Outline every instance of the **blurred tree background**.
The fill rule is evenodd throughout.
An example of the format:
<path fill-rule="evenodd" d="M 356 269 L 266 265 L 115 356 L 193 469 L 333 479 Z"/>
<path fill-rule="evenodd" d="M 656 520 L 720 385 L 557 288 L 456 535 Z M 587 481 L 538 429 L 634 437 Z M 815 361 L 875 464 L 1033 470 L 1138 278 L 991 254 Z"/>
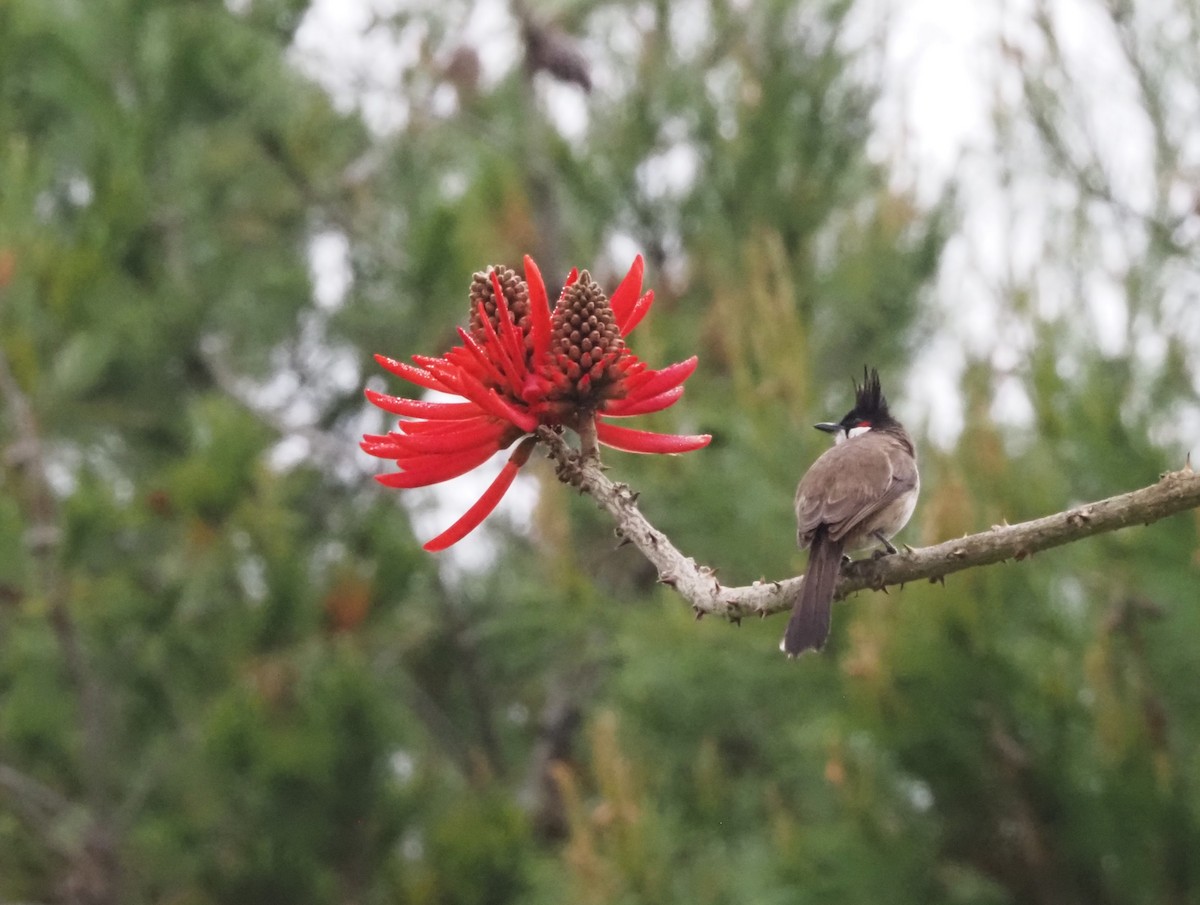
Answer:
<path fill-rule="evenodd" d="M 826 653 L 787 663 L 775 650 L 784 622 L 698 624 L 594 508 L 536 465 L 511 508 L 447 555 L 419 549 L 460 504 L 378 488 L 356 438 L 385 424 L 362 400 L 363 384 L 389 389 L 369 355 L 437 354 L 454 341 L 472 271 L 533 253 L 550 281 L 587 266 L 609 287 L 640 251 L 658 300 L 635 345 L 650 365 L 701 355 L 684 400 L 649 426 L 715 434 L 711 449 L 675 459 L 608 454 L 614 475 L 641 490 L 643 511 L 683 549 L 734 583 L 801 572 L 790 505 L 795 482 L 826 441 L 807 426 L 849 407 L 849 379 L 867 362 L 879 365 L 896 409 L 921 440 L 925 495 L 903 539 L 923 544 L 1141 486 L 1180 464 L 1197 437 L 1200 11 L 1192 0 L 1050 2 L 999 24 L 988 45 L 993 91 L 984 110 L 942 112 L 986 120 L 991 138 L 933 191 L 919 191 L 903 147 L 880 140 L 893 22 L 878 4 L 845 0 L 397 4 L 363 21 L 363 32 L 398 54 L 387 97 L 355 103 L 318 85 L 300 44 L 314 13 L 303 0 L 0 0 L 0 903 L 405 903 L 1200 902 L 1200 689 L 1193 650 L 1200 633 L 1200 519 L 1186 516 L 892 595 L 863 594 L 838 607 Z M 1078 68 L 1093 50 L 1117 73 L 1105 82 Z"/>

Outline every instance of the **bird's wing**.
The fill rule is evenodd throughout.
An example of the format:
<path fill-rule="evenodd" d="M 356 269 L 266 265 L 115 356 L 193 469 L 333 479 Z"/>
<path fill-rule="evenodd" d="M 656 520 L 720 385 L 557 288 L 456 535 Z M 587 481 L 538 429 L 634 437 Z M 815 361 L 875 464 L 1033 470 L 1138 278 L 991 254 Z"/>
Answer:
<path fill-rule="evenodd" d="M 809 537 L 824 524 L 831 539 L 839 540 L 847 536 L 862 522 L 917 485 L 917 471 L 911 455 L 900 455 L 899 443 L 885 435 L 871 433 L 832 447 L 820 456 L 801 480 L 795 496 L 799 538 Z"/>

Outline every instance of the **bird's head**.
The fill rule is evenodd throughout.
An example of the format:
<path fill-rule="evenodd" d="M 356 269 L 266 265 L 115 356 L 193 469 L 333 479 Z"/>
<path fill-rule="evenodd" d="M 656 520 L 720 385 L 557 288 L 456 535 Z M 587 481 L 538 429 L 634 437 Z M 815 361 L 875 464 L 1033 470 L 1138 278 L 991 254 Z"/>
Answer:
<path fill-rule="evenodd" d="M 829 433 L 833 436 L 835 444 L 860 436 L 872 430 L 891 425 L 894 421 L 889 414 L 887 401 L 882 391 L 877 369 L 864 367 L 864 382 L 860 385 L 855 380 L 855 406 L 838 422 L 823 422 L 813 425 L 816 429 Z"/>

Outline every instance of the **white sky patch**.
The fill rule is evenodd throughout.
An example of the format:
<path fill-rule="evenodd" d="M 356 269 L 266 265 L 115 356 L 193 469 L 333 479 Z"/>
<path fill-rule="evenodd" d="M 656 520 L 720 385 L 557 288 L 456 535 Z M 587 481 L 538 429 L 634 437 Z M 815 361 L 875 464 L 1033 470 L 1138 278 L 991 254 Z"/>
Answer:
<path fill-rule="evenodd" d="M 397 31 L 384 25 L 383 20 L 403 9 L 403 0 L 313 0 L 295 34 L 291 55 L 293 64 L 327 90 L 337 109 L 344 113 L 358 109 L 370 129 L 380 135 L 387 135 L 403 127 L 409 117 L 409 105 L 400 90 L 403 71 L 418 63 L 422 34 L 418 27 Z"/>
<path fill-rule="evenodd" d="M 642 253 L 641 245 L 632 237 L 626 233 L 615 233 L 608 237 L 605 257 L 610 264 L 613 272 L 624 274 L 632 264 L 637 255 Z"/>
<path fill-rule="evenodd" d="M 277 472 L 285 472 L 312 459 L 312 444 L 305 436 L 292 434 L 284 437 L 271 447 L 267 456 L 268 467 Z"/>
<path fill-rule="evenodd" d="M 563 139 L 569 142 L 583 142 L 586 138 L 590 123 L 590 119 L 586 100 L 587 96 L 578 85 L 564 83 L 548 78 L 536 78 L 535 88 L 555 129 Z"/>
<path fill-rule="evenodd" d="M 508 4 L 502 0 L 476 0 L 460 35 L 460 43 L 478 48 L 484 85 L 494 85 L 503 79 L 521 57 L 521 44 L 516 23 L 508 10 Z"/>
<path fill-rule="evenodd" d="M 934 335 L 917 356 L 910 369 L 905 391 L 897 400 L 895 407 L 898 417 L 909 426 L 923 425 L 924 431 L 934 443 L 944 448 L 949 448 L 963 428 L 963 416 L 961 406 L 956 404 L 927 405 L 919 408 L 905 401 L 922 399 L 955 400 L 959 397 L 958 376 L 966 362 L 960 346 L 945 332 Z"/>
<path fill-rule="evenodd" d="M 921 203 L 935 202 L 955 172 L 965 151 L 984 149 L 993 136 L 988 95 L 993 75 L 986 67 L 988 43 L 994 40 L 1002 7 L 972 3 L 950 3 L 945 0 L 877 0 L 859 3 L 848 29 L 849 41 L 857 47 L 873 43 L 873 35 L 882 34 L 881 97 L 875 113 L 875 134 L 870 145 L 874 158 L 888 161 L 903 184 L 913 187 Z"/>
<path fill-rule="evenodd" d="M 1124 286 L 1106 274 L 1096 274 L 1085 280 L 1082 291 L 1096 328 L 1096 339 L 1102 353 L 1109 356 L 1123 355 L 1128 351 L 1131 338 L 1127 297 Z"/>
<path fill-rule="evenodd" d="M 449 202 L 457 200 L 465 194 L 470 185 L 467 174 L 460 171 L 444 171 L 439 178 L 439 185 L 444 199 Z"/>
<path fill-rule="evenodd" d="M 684 196 L 694 185 L 700 166 L 700 157 L 694 145 L 686 142 L 678 142 L 650 156 L 638 166 L 636 175 L 640 192 L 648 199 L 679 198 Z"/>
<path fill-rule="evenodd" d="M 701 0 L 676 0 L 669 6 L 668 27 L 673 50 L 685 61 L 693 60 L 708 47 L 712 26 L 710 11 L 710 4 Z"/>
<path fill-rule="evenodd" d="M 962 425 L 957 379 L 970 358 L 990 359 L 1000 375 L 991 414 L 1004 425 L 1028 425 L 1033 410 L 1018 377 L 1038 337 L 1030 328 L 1030 315 L 1051 322 L 1070 322 L 1079 342 L 1094 343 L 1103 355 L 1126 355 L 1132 348 L 1146 376 L 1155 373 L 1155 338 L 1162 328 L 1139 322 L 1129 279 L 1145 258 L 1151 237 L 1140 214 L 1151 214 L 1160 190 L 1154 132 L 1143 106 L 1144 98 L 1104 4 L 1087 0 L 1015 0 L 1001 4 L 952 4 L 939 0 L 876 0 L 857 5 L 847 45 L 863 52 L 865 79 L 881 88 L 870 152 L 889 169 L 896 190 L 913 192 L 919 204 L 933 202 L 948 185 L 958 185 L 959 225 L 943 252 L 931 302 L 940 315 L 938 329 L 918 351 L 911 373 L 916 400 L 938 400 L 922 414 L 936 443 L 953 444 Z M 1048 61 L 1050 50 L 1033 16 L 1043 8 L 1053 25 L 1066 83 L 1052 86 L 1063 106 L 1055 121 L 1068 154 L 1099 174 L 1112 200 L 1085 199 L 1074 179 L 1056 174 L 1041 137 L 1035 132 L 1021 80 Z M 1182 150 L 1179 172 L 1169 174 L 1172 211 L 1188 212 L 1200 192 L 1200 86 L 1163 84 L 1167 128 Z M 1149 35 L 1168 6 L 1135 5 L 1135 28 Z M 1174 296 L 1197 296 L 1163 274 L 1163 312 L 1170 323 Z M 1185 236 L 1200 237 L 1200 215 L 1186 218 L 1172 238 L 1186 247 Z M 1174 336 L 1200 336 L 1184 322 L 1189 305 L 1177 305 L 1184 315 L 1174 318 Z M 1075 256 L 1065 253 L 1077 239 L 1081 243 Z"/>
<path fill-rule="evenodd" d="M 71 204 L 79 208 L 84 208 L 90 205 L 94 197 L 94 190 L 91 182 L 84 175 L 77 175 L 70 178 L 67 183 L 66 190 L 67 197 Z"/>
<path fill-rule="evenodd" d="M 411 752 L 404 749 L 398 749 L 389 757 L 389 765 L 393 775 L 402 787 L 408 786 L 412 781 L 416 772 L 417 761 Z"/>
<path fill-rule="evenodd" d="M 589 16 L 592 40 L 582 48 L 588 58 L 595 97 L 608 99 L 620 98 L 630 91 L 637 76 L 637 60 L 642 50 L 645 33 L 654 27 L 655 13 L 649 4 L 640 3 L 635 5 L 622 7 L 604 6 L 596 8 Z"/>
<path fill-rule="evenodd" d="M 330 229 L 318 232 L 310 239 L 308 251 L 310 273 L 313 284 L 313 296 L 317 307 L 328 312 L 342 307 L 353 282 L 353 275 L 350 260 L 350 242 L 344 231 Z"/>
<path fill-rule="evenodd" d="M 995 421 L 1004 424 L 1028 428 L 1034 423 L 1035 412 L 1032 404 L 1019 380 L 1012 375 L 1000 377 L 997 381 L 990 414 Z"/>
<path fill-rule="evenodd" d="M 529 535 L 538 497 L 538 482 L 532 475 L 518 474 L 516 480 L 487 519 L 465 538 L 437 555 L 447 578 L 486 571 L 494 564 L 499 551 L 495 531 L 497 524 L 506 523 L 520 535 Z M 404 491 L 401 501 L 410 514 L 418 539 L 423 543 L 447 529 L 476 502 L 500 472 L 512 452 L 511 448 L 498 453 L 482 466 L 462 476 L 430 487 Z"/>
<path fill-rule="evenodd" d="M 456 45 L 430 48 L 428 30 L 417 15 L 400 28 L 391 21 L 400 13 L 415 13 L 413 0 L 313 0 L 294 36 L 291 57 L 294 66 L 323 87 L 341 112 L 358 111 L 369 129 L 380 137 L 401 131 L 410 120 L 414 103 L 424 104 L 433 114 L 450 115 L 457 101 L 445 92 L 445 85 L 425 84 L 414 89 L 405 83 L 405 75 L 422 64 L 424 55 L 432 50 L 434 57 L 448 62 L 457 45 L 476 48 L 481 66 L 481 82 L 486 86 L 500 81 L 520 59 L 520 42 L 516 23 L 501 0 L 480 0 L 472 6 L 466 20 L 454 31 Z"/>
<path fill-rule="evenodd" d="M 1103 145 L 1104 160 L 1116 194 L 1134 209 L 1148 211 L 1154 194 L 1152 158 L 1153 131 L 1141 105 L 1136 82 L 1131 67 L 1114 64 L 1123 54 L 1101 4 L 1076 0 L 1057 0 L 1049 10 L 1057 26 L 1055 32 L 1064 61 L 1073 77 L 1074 87 L 1086 101 L 1075 112 L 1084 135 L 1094 145 Z"/>

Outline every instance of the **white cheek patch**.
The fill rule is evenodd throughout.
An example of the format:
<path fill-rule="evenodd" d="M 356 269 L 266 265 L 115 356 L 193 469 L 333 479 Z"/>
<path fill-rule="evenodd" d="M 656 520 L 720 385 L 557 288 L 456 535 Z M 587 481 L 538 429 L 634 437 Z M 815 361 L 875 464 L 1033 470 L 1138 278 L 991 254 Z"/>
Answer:
<path fill-rule="evenodd" d="M 847 435 L 848 438 L 852 438 L 860 436 L 870 431 L 871 427 L 868 425 L 859 425 L 850 429 Z"/>
<path fill-rule="evenodd" d="M 835 446 L 844 442 L 848 439 L 845 431 L 839 428 L 833 435 Z"/>

